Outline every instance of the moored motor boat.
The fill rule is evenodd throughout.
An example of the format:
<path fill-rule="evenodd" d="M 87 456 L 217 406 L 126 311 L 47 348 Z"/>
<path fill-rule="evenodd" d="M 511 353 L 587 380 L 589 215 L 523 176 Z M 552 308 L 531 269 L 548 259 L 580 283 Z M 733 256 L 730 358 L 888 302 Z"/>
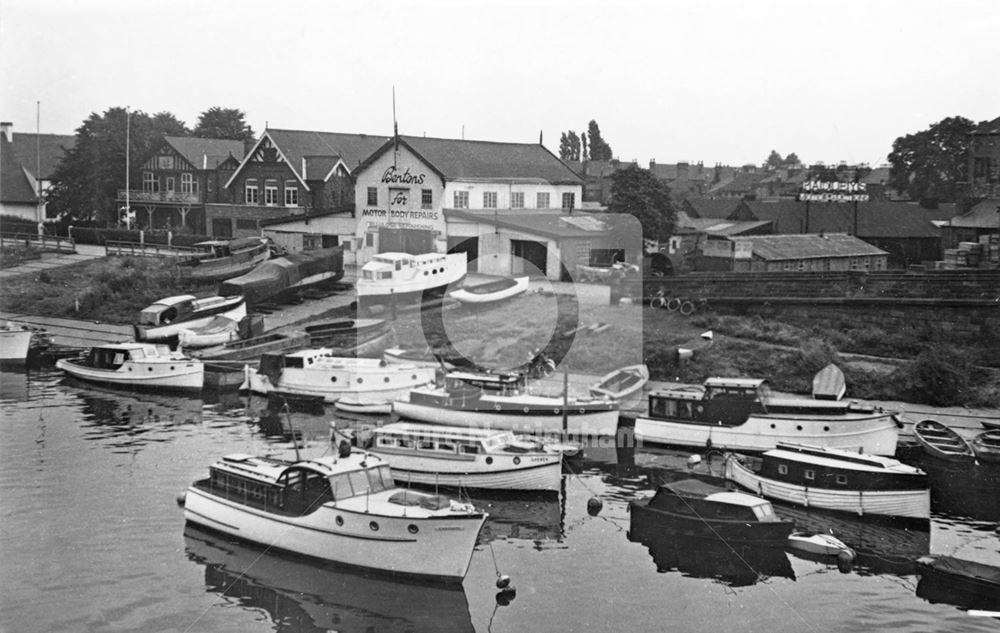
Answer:
<path fill-rule="evenodd" d="M 369 451 L 390 461 L 397 482 L 465 488 L 509 490 L 558 491 L 561 484 L 561 453 L 545 451 L 539 443 L 518 441 L 512 432 L 504 431 L 400 422 L 385 425 L 374 430 L 374 442 Z"/>
<path fill-rule="evenodd" d="M 606 397 L 618 401 L 621 408 L 628 408 L 638 403 L 641 399 L 643 388 L 649 378 L 649 370 L 645 364 L 638 364 L 614 370 L 605 375 L 599 380 L 590 386 L 589 391 L 594 397 Z"/>
<path fill-rule="evenodd" d="M 930 555 L 917 559 L 917 565 L 921 577 L 916 590 L 917 595 L 933 602 L 945 602 L 971 609 L 1000 611 L 1000 567 L 944 555 Z"/>
<path fill-rule="evenodd" d="M 221 316 L 237 322 L 247 316 L 246 303 L 241 295 L 221 296 L 212 296 L 199 299 L 192 295 L 181 295 L 160 299 L 140 312 L 138 323 L 134 325 L 134 333 L 136 341 L 149 342 L 173 342 L 182 330 L 204 326 L 217 317 Z"/>
<path fill-rule="evenodd" d="M 734 492 L 693 478 L 662 485 L 651 498 L 629 502 L 631 517 L 630 538 L 642 541 L 650 536 L 654 537 L 666 526 L 684 536 L 721 540 L 731 543 L 783 544 L 794 527 L 794 523 L 777 518 L 770 501 L 740 492 Z"/>
<path fill-rule="evenodd" d="M 725 461 L 725 477 L 744 488 L 767 498 L 808 507 L 847 512 L 859 515 L 874 515 L 928 520 L 930 515 L 930 489 L 926 473 L 894 459 L 840 450 L 795 444 L 781 443 L 777 448 L 764 452 L 760 458 L 728 454 Z"/>
<path fill-rule="evenodd" d="M 484 304 L 498 302 L 526 292 L 529 286 L 529 277 L 525 276 L 514 278 L 504 278 L 472 286 L 467 286 L 449 293 L 450 297 L 464 304 Z"/>
<path fill-rule="evenodd" d="M 19 323 L 5 322 L 0 328 L 0 363 L 8 364 L 25 363 L 27 359 L 35 331 L 28 326 Z"/>
<path fill-rule="evenodd" d="M 760 452 L 772 449 L 780 442 L 796 442 L 815 446 L 855 450 L 874 455 L 894 455 L 900 430 L 892 413 L 855 402 L 821 400 L 797 397 L 776 397 L 771 394 L 766 380 L 741 378 L 708 378 L 703 385 L 669 389 L 650 394 L 648 414 L 636 417 L 635 436 L 640 441 L 669 445 L 722 448 L 747 452 Z"/>
<path fill-rule="evenodd" d="M 193 359 L 180 352 L 171 352 L 167 346 L 144 343 L 118 343 L 92 347 L 85 359 L 59 359 L 55 365 L 72 378 L 119 387 L 169 389 L 200 391 L 204 383 L 204 364 L 199 360 Z"/>
<path fill-rule="evenodd" d="M 971 461 L 976 457 L 972 448 L 965 439 L 949 427 L 934 420 L 928 419 L 916 423 L 913 428 L 914 436 L 927 454 L 937 458 L 952 461 Z"/>
<path fill-rule="evenodd" d="M 185 520 L 251 542 L 306 556 L 389 573 L 429 577 L 459 583 L 466 575 L 480 529 L 487 515 L 466 503 L 459 503 L 441 496 L 396 489 L 388 463 L 376 455 L 348 448 L 333 455 L 293 462 L 249 455 L 228 455 L 211 466 L 209 477 L 195 482 L 187 490 L 183 502 Z"/>
<path fill-rule="evenodd" d="M 246 379 L 240 389 L 267 395 L 273 392 L 283 395 L 318 397 L 329 403 L 334 403 L 342 398 L 359 405 L 386 404 L 417 386 L 431 382 L 434 378 L 434 369 L 401 364 L 393 365 L 378 359 L 334 356 L 331 350 L 324 348 L 302 350 L 286 354 L 264 354 L 261 358 L 259 369 L 245 368 Z"/>
<path fill-rule="evenodd" d="M 1000 430 L 989 430 L 977 434 L 969 443 L 974 451 L 977 459 L 983 462 L 991 462 L 996 463 L 1000 462 Z"/>

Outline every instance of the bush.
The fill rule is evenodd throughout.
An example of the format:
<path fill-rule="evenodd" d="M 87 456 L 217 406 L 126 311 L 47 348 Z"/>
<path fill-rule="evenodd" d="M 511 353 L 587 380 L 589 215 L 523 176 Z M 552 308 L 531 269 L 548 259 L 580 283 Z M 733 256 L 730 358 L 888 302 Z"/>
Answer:
<path fill-rule="evenodd" d="M 897 382 L 902 393 L 910 400 L 935 406 L 964 405 L 972 394 L 970 383 L 975 370 L 968 357 L 947 346 L 941 345 L 933 345 L 919 354 L 913 362 L 894 373 L 893 378 Z"/>

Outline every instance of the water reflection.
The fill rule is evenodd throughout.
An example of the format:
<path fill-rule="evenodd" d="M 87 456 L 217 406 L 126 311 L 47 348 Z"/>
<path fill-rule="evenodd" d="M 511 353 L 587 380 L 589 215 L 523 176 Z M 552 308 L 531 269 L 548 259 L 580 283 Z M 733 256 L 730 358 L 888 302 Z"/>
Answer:
<path fill-rule="evenodd" d="M 565 480 L 559 495 L 547 494 L 513 493 L 487 493 L 480 491 L 470 499 L 475 506 L 486 511 L 489 516 L 479 536 L 479 543 L 487 543 L 496 539 L 506 539 L 540 541 L 562 541 L 565 534 Z"/>
<path fill-rule="evenodd" d="M 916 595 L 932 603 L 945 603 L 965 609 L 974 609 L 994 611 L 1000 614 L 1000 568 L 971 561 L 944 557 L 931 565 L 922 565 L 920 569 L 921 577 L 916 589 Z"/>
<path fill-rule="evenodd" d="M 795 578 L 794 572 L 783 548 L 779 545 L 747 545 L 731 544 L 719 539 L 707 538 L 692 538 L 670 529 L 660 529 L 655 534 L 645 537 L 641 542 L 647 547 L 659 573 L 677 571 L 688 577 L 712 579 L 728 586 L 739 587 L 752 585 L 771 577 Z M 636 540 L 630 535 L 628 540 Z"/>
<path fill-rule="evenodd" d="M 273 622 L 274 630 L 284 632 L 342 632 L 403 631 L 410 633 L 425 631 L 473 631 L 467 598 L 463 587 L 399 581 L 389 578 L 375 577 L 321 563 L 265 551 L 253 545 L 229 541 L 226 537 L 188 525 L 184 532 L 186 554 L 189 559 L 205 568 L 205 584 L 208 589 L 245 607 L 264 610 Z"/>

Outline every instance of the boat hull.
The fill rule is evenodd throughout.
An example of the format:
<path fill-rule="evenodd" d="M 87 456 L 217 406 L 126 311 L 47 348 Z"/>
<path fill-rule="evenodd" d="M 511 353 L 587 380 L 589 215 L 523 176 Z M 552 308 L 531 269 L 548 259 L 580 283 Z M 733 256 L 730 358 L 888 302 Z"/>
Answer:
<path fill-rule="evenodd" d="M 547 434 L 562 433 L 563 427 L 562 402 L 558 398 L 552 403 L 546 406 L 535 405 L 506 409 L 497 404 L 499 408 L 473 410 L 466 408 L 449 408 L 414 402 L 410 400 L 393 400 L 393 412 L 401 417 L 433 424 L 477 428 L 487 428 L 531 434 Z M 570 435 L 592 437 L 612 437 L 618 432 L 619 408 L 602 407 L 590 409 L 574 406 L 571 402 L 566 422 L 566 430 Z M 484 398 L 484 405 L 489 406 L 488 400 Z"/>
<path fill-rule="evenodd" d="M 406 367 L 394 364 L 395 371 L 361 374 L 343 369 L 285 369 L 276 383 L 261 372 L 247 367 L 244 384 L 241 389 L 264 395 L 273 392 L 309 397 L 321 397 L 326 403 L 335 403 L 343 397 L 353 404 L 366 406 L 387 404 L 414 388 L 434 381 L 434 370 L 430 368 Z"/>
<path fill-rule="evenodd" d="M 4 331 L 0 330 L 0 363 L 11 364 L 26 363 L 32 339 L 33 333 L 31 330 L 22 330 Z"/>
<path fill-rule="evenodd" d="M 431 459 L 399 451 L 393 451 L 374 447 L 368 450 L 392 463 L 392 472 L 396 481 L 405 484 L 415 484 L 456 488 L 468 488 L 502 490 L 556 491 L 560 489 L 562 475 L 561 460 L 559 454 L 539 455 L 480 455 L 475 460 L 453 459 Z M 490 465 L 485 462 L 486 456 L 492 458 Z"/>
<path fill-rule="evenodd" d="M 702 517 L 689 517 L 650 507 L 642 502 L 630 502 L 631 521 L 629 539 L 643 541 L 656 537 L 664 529 L 668 529 L 683 537 L 721 541 L 728 543 L 783 545 L 795 526 L 790 522 L 766 522 L 754 523 L 742 521 L 725 521 L 707 520 Z"/>
<path fill-rule="evenodd" d="M 877 455 L 895 455 L 898 438 L 898 428 L 890 413 L 877 413 L 830 416 L 826 419 L 788 415 L 751 415 L 744 424 L 736 426 L 726 426 L 638 417 L 635 423 L 636 441 L 701 448 L 710 447 L 746 452 L 761 452 L 775 448 L 779 442 L 799 443 L 824 448 L 837 448 Z"/>
<path fill-rule="evenodd" d="M 217 317 L 224 317 L 237 323 L 247 316 L 246 303 L 241 296 L 232 301 L 205 311 L 204 316 L 197 316 L 189 320 L 179 321 L 167 324 L 155 326 L 134 325 L 135 340 L 143 342 L 165 342 L 177 340 L 182 331 L 191 329 L 204 327 Z"/>
<path fill-rule="evenodd" d="M 79 364 L 67 359 L 61 359 L 56 362 L 56 366 L 72 378 L 102 384 L 135 389 L 163 389 L 193 391 L 201 391 L 204 384 L 204 366 L 200 361 L 182 360 L 168 362 L 150 363 L 130 362 L 115 370 L 95 368 Z"/>
<path fill-rule="evenodd" d="M 1000 463 L 1000 431 L 996 430 L 982 432 L 974 437 L 969 443 L 973 450 L 977 459 L 983 462 Z"/>
<path fill-rule="evenodd" d="M 925 420 L 914 425 L 914 435 L 917 441 L 928 455 L 940 459 L 950 461 L 971 461 L 975 456 L 973 449 L 959 434 L 946 426 L 930 420 Z"/>
<path fill-rule="evenodd" d="M 493 303 L 511 298 L 527 291 L 529 284 L 529 277 L 521 277 L 513 280 L 513 284 L 493 292 L 477 293 L 463 288 L 449 293 L 450 297 L 464 304 L 473 304 L 471 305 Z"/>
<path fill-rule="evenodd" d="M 800 486 L 792 483 L 776 481 L 759 475 L 739 462 L 735 456 L 728 455 L 725 464 L 725 477 L 744 488 L 768 499 L 773 499 L 800 506 L 845 512 L 861 516 L 871 515 L 920 519 L 928 519 L 930 515 L 930 489 L 918 490 L 865 491 L 839 490 Z"/>
<path fill-rule="evenodd" d="M 327 503 L 305 516 L 288 516 L 270 513 L 226 500 L 191 485 L 185 497 L 184 514 L 187 521 L 252 542 L 310 557 L 393 574 L 428 577 L 445 581 L 460 582 L 466 574 L 480 529 L 485 521 L 485 514 L 474 514 L 451 517 L 413 518 L 376 515 L 339 508 L 333 503 Z"/>

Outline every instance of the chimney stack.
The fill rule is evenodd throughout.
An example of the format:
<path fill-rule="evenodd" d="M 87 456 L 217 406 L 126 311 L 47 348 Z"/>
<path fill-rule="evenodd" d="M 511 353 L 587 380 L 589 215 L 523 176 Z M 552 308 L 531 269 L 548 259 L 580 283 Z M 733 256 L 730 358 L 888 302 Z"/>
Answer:
<path fill-rule="evenodd" d="M 13 142 L 13 122 L 0 122 L 0 131 L 6 139 L 9 144 Z"/>

